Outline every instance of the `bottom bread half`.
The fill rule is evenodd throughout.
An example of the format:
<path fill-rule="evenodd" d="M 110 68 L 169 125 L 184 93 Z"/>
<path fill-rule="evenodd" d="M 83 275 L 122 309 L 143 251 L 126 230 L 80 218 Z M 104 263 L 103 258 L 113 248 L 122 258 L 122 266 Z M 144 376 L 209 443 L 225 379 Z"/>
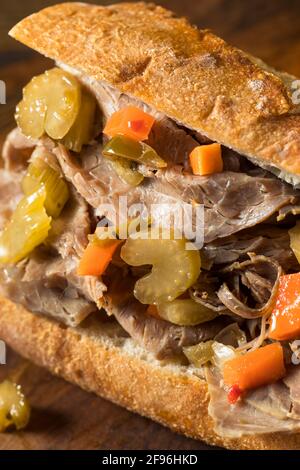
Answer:
<path fill-rule="evenodd" d="M 0 338 L 15 350 L 38 365 L 45 367 L 55 374 L 85 389 L 139 414 L 150 418 L 176 431 L 190 437 L 204 441 L 209 444 L 221 446 L 232 449 L 300 449 L 300 434 L 274 434 L 247 436 L 237 439 L 228 439 L 219 436 L 214 432 L 212 420 L 208 414 L 208 405 L 209 399 L 206 382 L 195 375 L 189 367 L 159 362 L 128 338 L 121 334 L 118 326 L 111 322 L 101 322 L 91 317 L 81 328 L 67 327 L 46 317 L 34 314 L 3 298 L 0 298 Z"/>

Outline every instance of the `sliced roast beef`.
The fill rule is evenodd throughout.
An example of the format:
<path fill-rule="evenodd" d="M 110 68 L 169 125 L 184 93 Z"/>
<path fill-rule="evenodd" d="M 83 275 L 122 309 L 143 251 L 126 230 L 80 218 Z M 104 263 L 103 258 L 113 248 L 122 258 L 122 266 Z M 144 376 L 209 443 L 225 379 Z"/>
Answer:
<path fill-rule="evenodd" d="M 101 309 L 103 293 L 106 291 L 106 287 L 100 279 L 94 276 L 77 276 L 78 259 L 75 257 L 69 257 L 63 260 L 61 257 L 50 254 L 48 250 L 41 249 L 37 249 L 29 259 L 26 265 L 24 274 L 22 278 L 22 282 L 37 282 L 42 279 L 47 287 L 52 288 L 59 287 L 67 289 L 68 296 L 72 298 L 72 290 L 75 289 L 90 302 L 94 302 Z M 75 297 L 79 297 L 76 292 Z"/>
<path fill-rule="evenodd" d="M 180 128 L 172 121 L 166 117 L 164 117 L 157 120 L 154 124 L 149 135 L 147 143 L 155 149 L 159 156 L 163 158 L 170 166 L 173 165 L 182 164 L 186 170 L 189 168 L 189 155 L 191 152 L 199 143 L 184 130 Z"/>
<path fill-rule="evenodd" d="M 205 243 L 210 242 L 217 238 L 222 238 L 265 221 L 282 207 L 296 201 L 300 193 L 278 179 L 271 176 L 265 177 L 248 175 L 244 173 L 224 172 L 204 177 L 186 175 L 173 169 L 158 172 L 157 179 L 161 182 L 160 189 L 163 193 L 170 194 L 187 202 L 196 202 L 205 205 Z"/>
<path fill-rule="evenodd" d="M 145 313 L 145 307 L 137 302 L 135 299 L 122 305 L 113 305 L 113 313 L 115 317 L 120 324 L 136 342 L 145 347 L 145 349 L 154 353 L 158 359 L 175 358 L 184 359 L 183 351 L 183 347 L 194 345 L 207 340 L 213 339 L 218 332 L 223 329 L 226 324 L 225 318 L 218 318 L 217 320 L 192 327 L 177 326 L 165 321 L 150 316 Z"/>
<path fill-rule="evenodd" d="M 12 267 L 5 268 L 1 268 L 0 273 L 1 282 L 0 287 L 1 294 L 17 303 L 21 304 L 32 311 L 42 313 L 57 319 L 71 326 L 76 326 L 88 315 L 97 309 L 95 303 L 88 300 L 84 294 L 68 278 L 68 267 L 65 262 L 62 266 L 61 258 L 52 258 L 41 256 L 35 253 L 31 259 L 27 259 Z"/>
<path fill-rule="evenodd" d="M 71 196 L 59 218 L 52 221 L 51 230 L 47 243 L 57 250 L 57 251 L 64 259 L 73 255 L 81 257 L 88 242 L 88 236 L 91 232 L 91 225 L 89 212 L 87 203 L 85 201 L 72 187 L 71 190 Z"/>
<path fill-rule="evenodd" d="M 259 411 L 267 414 L 276 418 L 284 420 L 288 418 L 294 418 L 290 412 L 292 404 L 292 399 L 290 395 L 288 387 L 284 383 L 283 381 L 279 381 L 269 385 L 253 390 L 245 396 L 246 403 L 254 408 Z"/>
<path fill-rule="evenodd" d="M 190 294 L 193 300 L 219 313 L 236 316 L 236 320 L 240 319 L 252 319 L 261 317 L 271 312 L 276 297 L 279 279 L 282 269 L 278 262 L 270 257 L 249 253 L 245 261 L 237 261 L 219 269 L 208 272 L 202 271 L 197 281 L 190 289 Z"/>
<path fill-rule="evenodd" d="M 215 274 L 211 273 L 202 271 L 197 281 L 190 289 L 190 295 L 193 300 L 215 311 L 220 313 L 224 313 L 227 309 L 218 297 L 217 292 L 220 286 L 221 281 L 216 272 Z"/>
<path fill-rule="evenodd" d="M 19 128 L 15 128 L 7 135 L 2 151 L 2 155 L 4 162 L 4 169 L 11 171 L 23 171 L 26 167 L 29 159 L 34 148 L 37 144 L 36 140 L 28 138 L 22 134 Z"/>
<path fill-rule="evenodd" d="M 80 194 L 96 209 L 104 203 L 114 203 L 117 211 L 120 194 L 127 195 L 129 205 L 136 203 L 143 203 L 149 211 L 152 204 L 165 204 L 165 210 L 169 211 L 168 205 L 177 204 L 185 210 L 185 204 L 205 204 L 205 217 L 204 236 L 206 244 L 218 238 L 225 237 L 265 221 L 283 207 L 296 201 L 300 194 L 287 184 L 272 176 L 264 177 L 247 175 L 243 173 L 225 172 L 205 177 L 184 174 L 181 167 L 174 167 L 170 169 L 157 171 L 155 178 L 147 179 L 137 187 L 133 188 L 123 182 L 115 173 L 105 158 L 101 156 L 101 147 L 95 147 L 98 157 L 98 164 L 92 171 L 84 170 L 63 146 L 59 146 L 55 151 L 66 177 L 75 187 Z M 159 209 L 159 217 L 161 221 L 163 205 Z M 154 212 L 153 218 L 157 217 Z"/>
<path fill-rule="evenodd" d="M 287 376 L 282 380 L 289 389 L 291 400 L 290 414 L 292 418 L 300 420 L 300 366 L 299 365 L 295 366 L 291 366 L 288 371 Z"/>
<path fill-rule="evenodd" d="M 81 156 L 81 161 L 84 162 L 81 166 L 80 160 L 73 156 L 60 144 L 54 151 L 61 166 L 63 172 L 67 180 L 71 182 L 78 192 L 92 207 L 96 209 L 101 205 L 107 203 L 116 198 L 120 195 L 129 191 L 133 188 L 122 181 L 115 172 L 109 163 L 109 161 L 102 156 L 102 147 L 99 145 L 93 147 L 93 151 L 89 148 L 87 151 L 87 162 L 85 162 L 85 152 Z M 92 159 L 94 155 L 95 167 Z"/>
<path fill-rule="evenodd" d="M 248 392 L 243 400 L 239 401 L 233 406 L 228 403 L 227 397 L 227 393 L 222 386 L 222 376 L 218 368 L 207 368 L 206 373 L 206 377 L 210 399 L 208 410 L 214 422 L 215 431 L 220 435 L 229 438 L 238 438 L 244 435 L 255 434 L 263 434 L 275 432 L 300 431 L 300 422 L 299 417 L 293 418 L 290 413 L 292 401 L 288 388 L 282 381 Z"/>
<path fill-rule="evenodd" d="M 21 186 L 21 179 L 19 174 L 6 170 L 0 169 L 0 229 L 3 229 L 6 223 L 10 218 L 17 204 L 22 197 Z"/>
<path fill-rule="evenodd" d="M 223 239 L 218 239 L 205 245 L 201 251 L 201 259 L 203 268 L 208 270 L 212 269 L 216 270 L 221 265 L 232 263 L 236 261 L 245 261 L 247 258 L 247 253 L 251 252 L 258 255 L 262 254 L 275 260 L 287 271 L 296 271 L 300 269 L 299 263 L 290 247 L 290 238 L 287 229 L 278 227 L 274 225 L 262 225 L 253 228 Z"/>
<path fill-rule="evenodd" d="M 3 146 L 2 152 L 2 156 L 4 163 L 4 168 L 10 171 L 17 172 L 21 172 L 25 170 L 27 166 L 33 151 L 36 146 L 43 148 L 47 151 L 50 151 L 54 148 L 55 144 L 49 137 L 45 136 L 38 140 L 24 136 L 18 127 L 10 132 L 7 136 Z"/>
<path fill-rule="evenodd" d="M 241 263 L 237 262 L 223 269 L 221 275 L 225 275 L 228 279 L 221 286 L 217 293 L 218 298 L 228 309 L 240 317 L 250 319 L 264 316 L 272 312 L 276 298 L 279 281 L 282 271 L 281 266 L 270 258 L 262 255 L 257 256 L 250 253 L 250 259 Z"/>

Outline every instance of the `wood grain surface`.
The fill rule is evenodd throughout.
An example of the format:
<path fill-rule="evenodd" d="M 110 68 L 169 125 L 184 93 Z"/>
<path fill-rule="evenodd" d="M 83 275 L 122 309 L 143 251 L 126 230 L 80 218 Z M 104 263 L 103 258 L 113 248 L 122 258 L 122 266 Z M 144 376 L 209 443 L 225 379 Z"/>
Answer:
<path fill-rule="evenodd" d="M 92 394 L 88 394 L 26 361 L 9 349 L 7 355 L 7 365 L 0 367 L 0 381 L 9 376 L 22 385 L 32 405 L 32 418 L 27 429 L 21 432 L 11 432 L 0 435 L 0 449 L 162 449 L 207 450 L 212 448 L 202 443 L 177 435 L 149 420 L 135 415 Z M 163 0 L 158 3 L 172 9 L 179 14 L 187 16 L 196 24 L 203 28 L 209 28 L 233 44 L 246 50 L 278 68 L 300 76 L 300 2 L 295 0 L 197 0 Z M 2 1 L 0 20 L 0 79 L 5 81 L 7 89 L 7 105 L 0 105 L 0 147 L 6 133 L 13 125 L 14 108 L 21 95 L 22 88 L 32 76 L 51 66 L 51 62 L 30 51 L 7 36 L 7 31 L 21 18 L 45 6 L 55 3 L 55 0 L 12 0 Z M 112 1 L 94 2 L 102 4 L 116 3 Z"/>

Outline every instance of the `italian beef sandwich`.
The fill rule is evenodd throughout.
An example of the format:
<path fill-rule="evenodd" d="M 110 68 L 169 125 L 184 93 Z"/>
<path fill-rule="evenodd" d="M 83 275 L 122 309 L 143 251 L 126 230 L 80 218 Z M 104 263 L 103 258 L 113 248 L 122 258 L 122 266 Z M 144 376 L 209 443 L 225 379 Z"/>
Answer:
<path fill-rule="evenodd" d="M 296 77 L 274 70 L 261 61 L 229 45 L 209 31 L 198 29 L 160 6 L 143 3 L 122 3 L 105 7 L 74 2 L 55 5 L 25 18 L 9 32 L 12 37 L 54 61 L 53 67 L 26 84 L 15 114 L 17 127 L 8 134 L 2 152 L 4 165 L 0 170 L 0 338 L 24 356 L 69 381 L 188 436 L 231 449 L 300 449 L 300 374 L 298 349 L 300 337 L 300 112 L 295 94 Z"/>

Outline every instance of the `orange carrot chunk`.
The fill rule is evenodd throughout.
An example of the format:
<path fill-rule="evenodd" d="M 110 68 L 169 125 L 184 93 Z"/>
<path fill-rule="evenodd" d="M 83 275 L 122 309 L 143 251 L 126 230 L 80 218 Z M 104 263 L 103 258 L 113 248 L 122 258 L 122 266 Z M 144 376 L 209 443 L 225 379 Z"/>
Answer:
<path fill-rule="evenodd" d="M 224 383 L 231 387 L 234 386 L 243 391 L 259 387 L 276 381 L 285 376 L 286 371 L 285 371 L 283 351 L 282 347 L 280 343 L 273 343 L 268 345 L 234 358 L 225 362 L 223 369 Z"/>
<path fill-rule="evenodd" d="M 78 275 L 83 276 L 89 275 L 96 276 L 100 276 L 104 273 L 112 259 L 113 255 L 116 250 L 118 246 L 122 241 L 114 239 L 110 239 L 108 240 L 99 240 L 99 242 L 89 243 L 84 252 L 79 264 L 77 272 Z"/>
<path fill-rule="evenodd" d="M 300 338 L 300 273 L 295 274 L 285 275 L 280 278 L 278 294 L 276 304 L 271 316 L 271 323 L 270 338 L 278 340 L 286 340 Z"/>
<path fill-rule="evenodd" d="M 103 133 L 111 137 L 118 135 L 124 135 L 132 138 L 138 141 L 142 141 L 147 139 L 153 125 L 155 121 L 155 118 L 147 113 L 138 108 L 133 106 L 129 106 L 118 111 L 113 114 L 108 120 L 105 127 Z"/>
<path fill-rule="evenodd" d="M 202 176 L 205 175 L 221 172 L 223 171 L 223 163 L 221 149 L 221 145 L 217 143 L 211 144 L 198 146 L 194 148 L 190 155 L 190 163 L 192 168 L 193 174 Z"/>

